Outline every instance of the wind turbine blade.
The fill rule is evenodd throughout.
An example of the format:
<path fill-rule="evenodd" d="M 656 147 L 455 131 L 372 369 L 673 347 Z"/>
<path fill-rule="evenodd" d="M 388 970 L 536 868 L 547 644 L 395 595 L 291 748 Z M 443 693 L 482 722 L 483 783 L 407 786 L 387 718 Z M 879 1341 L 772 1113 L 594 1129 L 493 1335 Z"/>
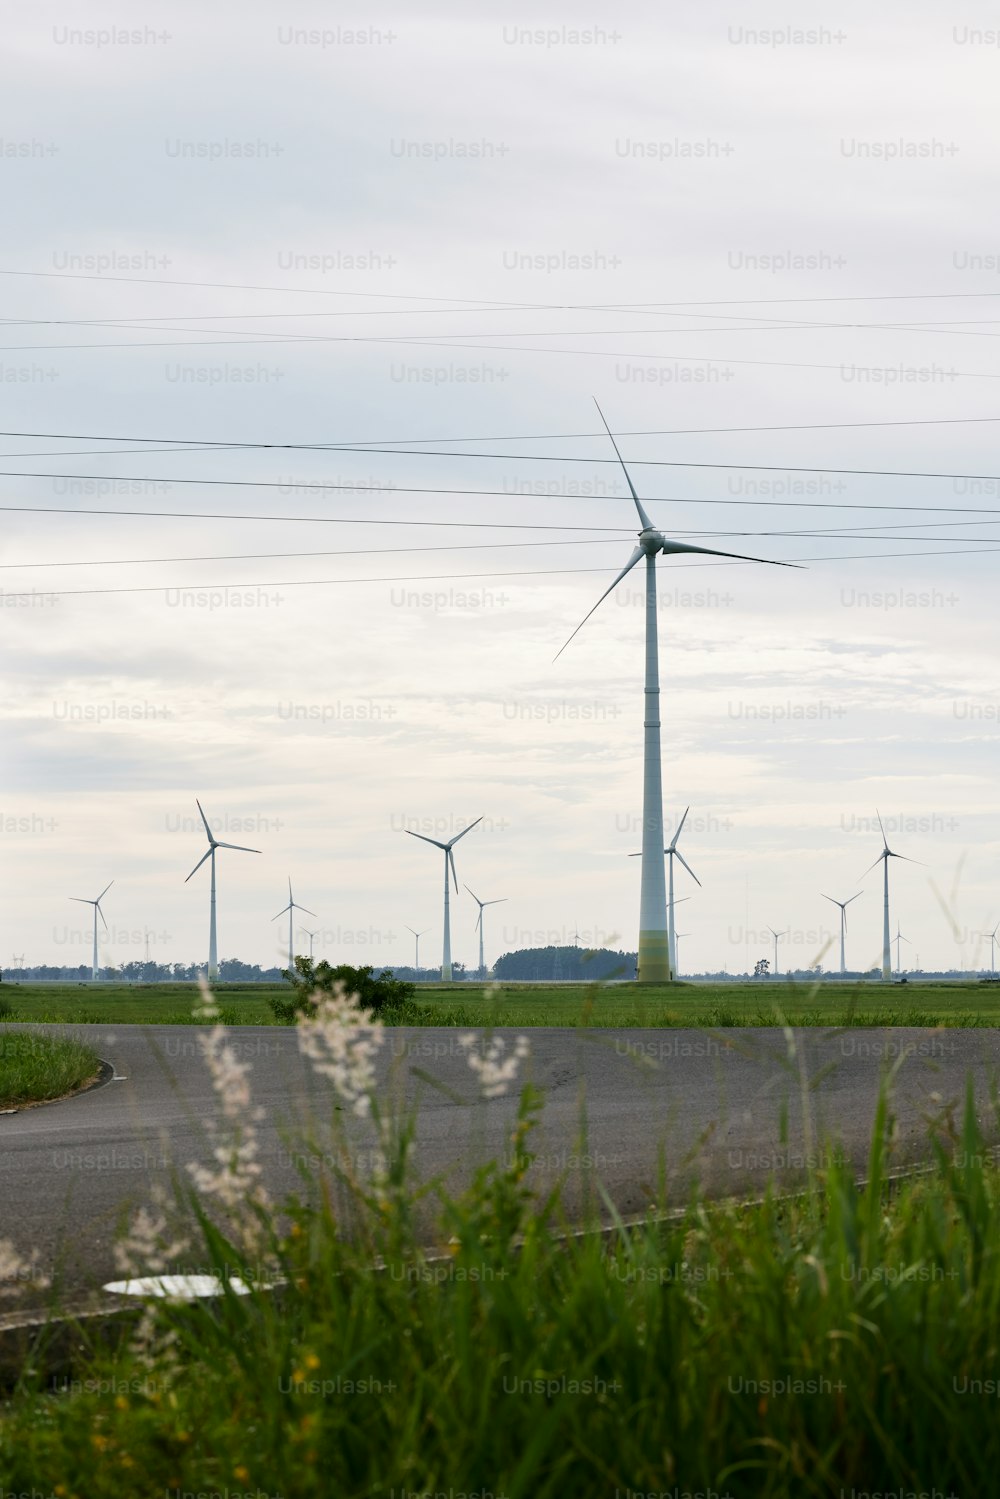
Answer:
<path fill-rule="evenodd" d="M 664 554 L 681 553 L 690 553 L 756 562 L 766 565 L 774 565 L 803 570 L 802 565 L 739 554 L 696 546 L 666 539 L 660 549 Z"/>
<path fill-rule="evenodd" d="M 448 845 L 444 844 L 439 841 L 412 831 L 409 829 L 403 829 L 405 833 L 427 842 L 441 849 L 447 849 Z"/>
<path fill-rule="evenodd" d="M 456 893 L 459 888 L 453 853 L 451 847 L 447 847 L 446 854 L 447 859 L 450 863 Z"/>
<path fill-rule="evenodd" d="M 288 913 L 292 909 L 291 906 L 287 906 L 280 911 L 275 917 L 271 918 L 272 921 L 278 920 L 281 917 Z"/>
<path fill-rule="evenodd" d="M 822 896 L 830 901 L 839 907 L 843 908 L 843 903 L 837 901 L 833 898 L 821 892 Z"/>
<path fill-rule="evenodd" d="M 867 873 L 871 872 L 886 856 L 889 851 L 886 849 L 873 863 L 863 874 L 862 878 L 866 877 Z"/>
<path fill-rule="evenodd" d="M 206 833 L 211 844 L 215 842 L 214 836 L 200 802 L 196 797 L 196 803 L 204 825 Z"/>
<path fill-rule="evenodd" d="M 114 880 L 112 880 L 105 889 L 100 895 L 97 899 L 98 901 L 102 900 L 114 883 Z"/>
<path fill-rule="evenodd" d="M 83 903 L 94 904 L 94 901 L 86 898 L 71 897 L 70 899 L 78 903 Z"/>
<path fill-rule="evenodd" d="M 465 887 L 468 892 L 481 907 L 483 903 L 479 901 L 478 897 L 474 896 L 476 895 L 466 883 Z"/>
<path fill-rule="evenodd" d="M 609 426 L 595 397 L 595 405 L 611 441 L 626 478 L 627 483 L 643 528 L 651 530 L 655 529 L 638 496 Z"/>
<path fill-rule="evenodd" d="M 864 892 L 859 891 L 847 901 L 843 903 L 845 907 L 861 896 Z"/>
<path fill-rule="evenodd" d="M 636 547 L 626 565 L 617 576 L 559 650 L 553 660 L 557 660 L 564 651 L 590 618 L 619 583 L 645 554 L 641 547 Z"/>
<path fill-rule="evenodd" d="M 484 906 L 490 906 L 494 904 L 506 903 L 509 898 L 500 898 L 494 900 L 483 903 Z"/>
<path fill-rule="evenodd" d="M 98 900 L 95 904 L 95 910 L 101 915 L 101 919 L 106 931 L 108 930 L 107 923 L 102 910 Z"/>
<path fill-rule="evenodd" d="M 688 806 L 682 816 L 679 823 L 670 846 L 670 851 L 676 852 L 676 845 L 690 809 Z"/>
<path fill-rule="evenodd" d="M 677 849 L 672 849 L 675 856 L 699 886 L 701 888 L 701 883 L 684 858 Z"/>
<path fill-rule="evenodd" d="M 231 849 L 238 851 L 243 851 L 259 853 L 262 851 L 244 846 L 234 845 L 229 843 L 217 842 L 215 846 L 219 847 Z"/>
<path fill-rule="evenodd" d="M 184 882 L 188 882 L 193 875 L 211 856 L 213 851 L 213 847 L 210 847 L 199 861 Z"/>
<path fill-rule="evenodd" d="M 474 929 L 477 931 L 481 929 L 483 916 L 483 909 L 484 908 L 480 907 L 478 915 L 477 922 Z"/>
<path fill-rule="evenodd" d="M 295 904 L 293 908 L 308 914 L 312 915 L 316 918 L 318 914 L 308 908 L 301 907 L 300 905 Z"/>
<path fill-rule="evenodd" d="M 925 861 L 918 861 L 908 856 L 900 855 L 889 850 L 889 857 L 894 857 L 905 862 L 912 862 L 921 866 L 922 867 L 927 867 Z"/>
<path fill-rule="evenodd" d="M 485 814 L 483 814 L 454 837 L 450 840 L 446 846 L 449 850 L 463 837 L 483 820 Z"/>
<path fill-rule="evenodd" d="M 887 840 L 885 836 L 884 829 L 879 811 L 877 810 L 877 817 L 883 839 L 884 846 L 887 850 L 888 848 Z"/>

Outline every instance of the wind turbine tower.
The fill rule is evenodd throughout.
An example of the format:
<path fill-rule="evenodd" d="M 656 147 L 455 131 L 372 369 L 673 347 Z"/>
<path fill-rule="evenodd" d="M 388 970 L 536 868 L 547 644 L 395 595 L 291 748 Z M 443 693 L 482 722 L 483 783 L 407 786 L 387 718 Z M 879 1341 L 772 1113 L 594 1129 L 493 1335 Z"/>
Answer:
<path fill-rule="evenodd" d="M 776 977 L 778 973 L 778 941 L 780 937 L 788 934 L 787 929 L 782 932 L 776 932 L 773 928 L 767 927 L 774 939 L 774 965 L 773 972 Z"/>
<path fill-rule="evenodd" d="M 846 974 L 845 949 L 846 917 L 846 907 L 864 892 L 859 892 L 854 896 L 850 897 L 847 902 L 840 902 L 827 895 L 823 896 L 839 907 L 841 914 L 840 949 L 840 973 L 843 978 Z"/>
<path fill-rule="evenodd" d="M 483 912 L 486 907 L 494 904 L 505 903 L 508 898 L 503 898 L 491 901 L 481 901 L 467 885 L 465 887 L 479 907 L 479 916 L 476 924 L 479 934 L 479 977 L 485 977 L 486 970 L 484 959 L 484 931 Z"/>
<path fill-rule="evenodd" d="M 402 830 L 408 834 L 431 844 L 444 852 L 444 908 L 443 949 L 441 977 L 444 982 L 452 981 L 452 973 L 450 914 L 449 867 L 457 892 L 458 884 L 453 853 L 453 846 L 482 820 L 482 815 L 451 839 L 443 842 L 415 832 L 409 829 Z"/>
<path fill-rule="evenodd" d="M 272 918 L 272 922 L 278 919 L 287 912 L 289 924 L 288 939 L 288 971 L 294 971 L 294 911 L 298 910 L 315 917 L 316 913 L 295 903 L 289 875 L 288 881 L 289 893 L 289 904 Z"/>
<path fill-rule="evenodd" d="M 883 919 L 883 948 L 882 977 L 884 981 L 890 981 L 892 976 L 891 961 L 891 953 L 888 868 L 890 858 L 898 858 L 908 862 L 921 862 L 899 854 L 889 848 L 885 835 L 880 815 L 877 810 L 879 825 L 883 840 L 883 851 L 865 873 L 870 873 L 879 863 L 883 861 L 884 900 Z"/>
<path fill-rule="evenodd" d="M 407 929 L 415 936 L 415 953 L 414 970 L 419 972 L 419 941 L 421 936 L 425 934 L 425 930 L 419 932 L 407 926 Z"/>
<path fill-rule="evenodd" d="M 71 900 L 81 903 L 91 904 L 94 908 L 93 929 L 92 980 L 97 981 L 99 973 L 97 917 L 99 913 L 106 932 L 108 928 L 100 903 L 115 881 L 111 881 L 96 899 L 92 899 L 72 897 Z"/>
<path fill-rule="evenodd" d="M 623 470 L 642 527 L 632 556 L 557 654 L 557 658 L 601 604 L 639 561 L 645 561 L 646 590 L 645 603 L 644 762 L 643 793 L 643 827 L 637 979 L 641 982 L 663 983 L 674 978 L 668 926 L 662 793 L 661 733 L 656 589 L 656 561 L 658 554 L 700 554 L 757 562 L 768 561 L 674 541 L 664 536 L 653 524 L 639 498 L 603 413 L 598 405 L 599 415 Z M 773 563 L 784 567 L 795 564 Z"/>
<path fill-rule="evenodd" d="M 211 860 L 210 919 L 210 926 L 208 976 L 210 980 L 218 977 L 216 895 L 216 849 L 222 848 L 259 853 L 261 851 L 223 842 L 215 838 L 199 801 L 195 800 L 204 825 L 210 846 L 185 880 L 186 884 L 207 860 Z"/>

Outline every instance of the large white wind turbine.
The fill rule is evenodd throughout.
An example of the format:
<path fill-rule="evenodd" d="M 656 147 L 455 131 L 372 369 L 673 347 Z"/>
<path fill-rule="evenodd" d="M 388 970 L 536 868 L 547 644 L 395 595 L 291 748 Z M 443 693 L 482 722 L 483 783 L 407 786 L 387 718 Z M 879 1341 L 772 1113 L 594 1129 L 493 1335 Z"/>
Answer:
<path fill-rule="evenodd" d="M 888 866 L 890 858 L 898 858 L 908 862 L 921 862 L 899 854 L 889 848 L 885 835 L 880 815 L 877 810 L 877 816 L 884 846 L 882 852 L 865 873 L 870 873 L 879 863 L 883 861 L 884 895 L 883 945 L 882 978 L 886 981 L 892 980 L 889 902 Z"/>
<path fill-rule="evenodd" d="M 452 974 L 450 919 L 449 864 L 457 892 L 458 884 L 453 853 L 453 846 L 482 820 L 482 816 L 445 843 L 407 829 L 403 831 L 435 846 L 444 851 L 445 858 L 444 877 L 444 913 L 443 952 L 441 976 L 443 981 L 451 981 Z"/>
<path fill-rule="evenodd" d="M 681 818 L 671 843 L 663 850 L 668 861 L 668 900 L 667 905 L 668 927 L 668 950 L 672 978 L 678 975 L 678 965 L 674 929 L 675 922 L 674 913 L 675 902 L 674 895 L 674 858 L 676 857 L 699 886 L 700 882 L 677 848 L 677 842 L 690 809 L 688 806 Z M 637 854 L 629 857 L 641 856 Z"/>
<path fill-rule="evenodd" d="M 778 972 L 778 941 L 780 937 L 788 934 L 787 930 L 782 932 L 776 932 L 773 928 L 767 927 L 774 939 L 774 965 L 773 974 L 776 976 Z"/>
<path fill-rule="evenodd" d="M 71 897 L 70 899 L 79 903 L 91 904 L 94 908 L 93 929 L 92 979 L 97 981 L 99 973 L 97 916 L 100 915 L 106 931 L 108 930 L 107 925 L 100 902 L 114 883 L 112 880 L 96 899 Z"/>
<path fill-rule="evenodd" d="M 598 405 L 599 414 L 621 465 L 642 526 L 631 558 L 557 654 L 556 659 L 621 580 L 644 558 L 646 567 L 645 640 L 643 828 L 637 979 L 642 982 L 663 982 L 672 980 L 673 969 L 668 930 L 662 794 L 656 582 L 655 566 L 657 554 L 698 554 L 756 562 L 769 561 L 674 541 L 664 536 L 653 524 L 640 501 L 613 436 Z M 794 564 L 770 563 L 787 567 Z"/>
<path fill-rule="evenodd" d="M 272 922 L 287 913 L 289 920 L 288 947 L 288 971 L 294 971 L 294 940 L 293 931 L 294 911 L 298 910 L 315 917 L 316 913 L 297 904 L 294 899 L 289 875 L 288 881 L 289 893 L 289 904 L 272 918 Z"/>
<path fill-rule="evenodd" d="M 846 973 L 845 952 L 846 915 L 846 907 L 864 892 L 859 892 L 844 902 L 840 902 L 824 894 L 824 898 L 829 900 L 840 908 L 841 914 L 840 955 L 840 975 L 844 977 Z"/>
<path fill-rule="evenodd" d="M 185 883 L 189 881 L 206 860 L 211 860 L 210 927 L 208 973 L 209 980 L 218 976 L 216 900 L 216 848 L 225 848 L 258 853 L 261 851 L 223 842 L 215 838 L 199 801 L 195 800 L 204 825 L 209 842 L 209 848 L 186 879 Z"/>
<path fill-rule="evenodd" d="M 488 906 L 499 903 L 505 903 L 508 898 L 502 898 L 489 901 L 481 901 L 467 884 L 465 887 L 479 907 L 479 916 L 476 924 L 479 934 L 479 973 L 481 977 L 485 975 L 483 917 L 483 911 Z"/>

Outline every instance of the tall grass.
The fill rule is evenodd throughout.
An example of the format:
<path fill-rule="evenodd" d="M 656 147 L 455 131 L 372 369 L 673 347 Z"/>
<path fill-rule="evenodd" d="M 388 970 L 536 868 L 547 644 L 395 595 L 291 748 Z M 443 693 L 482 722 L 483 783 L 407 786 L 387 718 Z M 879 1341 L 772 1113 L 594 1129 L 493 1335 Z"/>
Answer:
<path fill-rule="evenodd" d="M 0 1109 L 16 1108 L 28 1103 L 55 1099 L 70 1093 L 98 1075 L 100 1060 L 92 1049 L 74 1040 L 48 1036 L 35 1032 L 4 1030 L 0 1032 Z"/>
<path fill-rule="evenodd" d="M 1000 1451 L 1000 1194 L 994 1158 L 970 1090 L 959 1126 L 946 1111 L 933 1129 L 936 1171 L 914 1180 L 891 1180 L 891 1077 L 885 1079 L 863 1187 L 831 1147 L 803 1195 L 711 1208 L 696 1196 L 673 1215 L 597 1231 L 598 1186 L 589 1233 L 566 1221 L 559 1189 L 542 1199 L 528 1184 L 540 1096 L 523 1086 L 503 1157 L 483 1166 L 460 1194 L 414 1185 L 409 1167 L 416 1120 L 366 1087 L 366 1032 L 345 1022 L 329 1040 L 330 1114 L 315 1119 L 302 1143 L 309 1166 L 300 1199 L 274 1208 L 257 1185 L 253 1131 L 238 1107 L 246 1077 L 226 1062 L 223 1034 L 212 1041 L 224 1139 L 221 1184 L 177 1185 L 197 1224 L 203 1269 L 218 1276 L 223 1294 L 212 1304 L 151 1303 L 138 1341 L 110 1352 L 94 1345 L 58 1390 L 27 1374 L 0 1413 L 0 1472 L 8 1490 L 104 1499 L 195 1490 L 299 1498 L 480 1494 L 522 1499 L 661 1494 L 837 1496 L 883 1491 L 972 1496 L 993 1492 Z M 470 1047 L 482 1109 L 513 1084 L 517 1058 Z M 166 1214 L 133 1226 L 122 1253 L 161 1267 L 175 1227 Z M 438 1252 L 429 1252 L 417 1222 L 428 1198 L 433 1199 Z M 358 1139 L 365 1141 L 371 1169 L 359 1168 Z"/>

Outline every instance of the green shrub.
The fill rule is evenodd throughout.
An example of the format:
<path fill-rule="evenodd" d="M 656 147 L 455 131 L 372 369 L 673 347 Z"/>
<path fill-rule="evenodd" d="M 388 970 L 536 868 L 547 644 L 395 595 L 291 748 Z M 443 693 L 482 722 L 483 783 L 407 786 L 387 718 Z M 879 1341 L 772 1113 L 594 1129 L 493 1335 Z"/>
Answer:
<path fill-rule="evenodd" d="M 278 1023 L 294 1024 L 301 1015 L 309 1014 L 311 997 L 318 993 L 331 994 L 339 989 L 356 996 L 361 1007 L 379 1016 L 399 1023 L 399 1011 L 405 1012 L 415 993 L 415 984 L 395 979 L 390 968 L 377 974 L 371 965 L 359 967 L 343 964 L 332 966 L 323 959 L 317 963 L 310 957 L 296 956 L 294 971 L 284 970 L 283 975 L 293 988 L 290 996 L 268 995 L 268 1003 Z"/>

